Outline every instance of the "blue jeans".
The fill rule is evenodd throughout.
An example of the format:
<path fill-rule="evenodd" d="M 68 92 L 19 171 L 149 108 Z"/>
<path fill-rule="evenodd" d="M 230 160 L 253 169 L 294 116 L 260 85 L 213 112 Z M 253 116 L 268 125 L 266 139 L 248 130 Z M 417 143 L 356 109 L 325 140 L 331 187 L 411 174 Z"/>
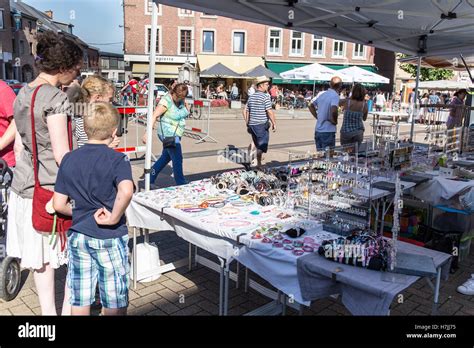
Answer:
<path fill-rule="evenodd" d="M 170 161 L 172 161 L 173 167 L 174 178 L 176 185 L 182 185 L 187 184 L 183 171 L 183 161 L 182 148 L 178 137 L 176 137 L 176 148 L 164 148 L 160 158 L 156 161 L 152 167 L 150 177 L 150 183 L 153 184 L 159 174 Z"/>
<path fill-rule="evenodd" d="M 323 150 L 327 147 L 335 147 L 335 132 L 316 132 L 315 135 L 315 139 L 316 147 L 319 151 Z"/>

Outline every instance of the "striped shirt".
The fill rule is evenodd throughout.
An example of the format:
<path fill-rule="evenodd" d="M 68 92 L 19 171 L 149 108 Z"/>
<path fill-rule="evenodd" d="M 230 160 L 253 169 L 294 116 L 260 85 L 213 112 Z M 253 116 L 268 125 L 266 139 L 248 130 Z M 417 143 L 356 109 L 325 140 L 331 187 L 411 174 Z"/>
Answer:
<path fill-rule="evenodd" d="M 88 142 L 88 137 L 84 129 L 84 121 L 82 116 L 78 117 L 77 115 L 75 118 L 74 116 L 75 128 L 75 132 L 74 134 L 77 140 L 78 149 L 79 148 L 81 147 Z"/>
<path fill-rule="evenodd" d="M 248 125 L 257 125 L 266 123 L 268 120 L 267 110 L 272 109 L 272 105 L 270 95 L 261 91 L 257 91 L 249 97 L 247 102 L 246 109 L 249 113 L 249 120 Z"/>

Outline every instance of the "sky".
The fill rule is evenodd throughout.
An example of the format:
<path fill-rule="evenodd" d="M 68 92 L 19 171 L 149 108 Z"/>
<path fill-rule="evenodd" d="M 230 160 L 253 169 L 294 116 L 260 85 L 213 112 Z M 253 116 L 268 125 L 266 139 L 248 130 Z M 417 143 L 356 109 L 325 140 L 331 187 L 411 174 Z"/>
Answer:
<path fill-rule="evenodd" d="M 105 52 L 123 53 L 123 28 L 118 27 L 123 24 L 123 15 L 122 0 L 21 0 L 25 3 L 41 11 L 53 10 L 53 19 L 62 22 L 74 24 L 73 33 L 87 43 Z"/>

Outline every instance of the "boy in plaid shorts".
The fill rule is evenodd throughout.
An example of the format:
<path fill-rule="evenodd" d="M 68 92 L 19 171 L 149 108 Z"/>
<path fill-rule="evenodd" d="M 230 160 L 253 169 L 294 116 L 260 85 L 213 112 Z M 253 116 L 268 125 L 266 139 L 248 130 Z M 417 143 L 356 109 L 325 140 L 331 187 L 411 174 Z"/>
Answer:
<path fill-rule="evenodd" d="M 119 118 L 117 111 L 108 103 L 89 104 L 90 110 L 84 117 L 84 128 L 90 141 L 82 147 L 67 154 L 62 159 L 57 178 L 53 203 L 55 211 L 67 215 L 72 215 L 73 223 L 68 233 L 68 248 L 69 258 L 67 282 L 71 295 L 72 315 L 90 315 L 90 307 L 95 299 L 95 290 L 98 281 L 101 301 L 104 315 L 125 315 L 128 307 L 129 266 L 128 261 L 128 231 L 124 214 L 133 194 L 133 183 L 130 163 L 126 155 L 116 152 L 108 147 L 116 134 Z"/>

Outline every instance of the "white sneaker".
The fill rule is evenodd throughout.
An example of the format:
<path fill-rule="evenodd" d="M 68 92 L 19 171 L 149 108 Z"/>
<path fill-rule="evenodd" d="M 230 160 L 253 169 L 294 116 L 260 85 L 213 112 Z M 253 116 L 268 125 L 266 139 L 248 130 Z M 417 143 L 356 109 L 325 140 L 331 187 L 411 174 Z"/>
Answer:
<path fill-rule="evenodd" d="M 457 289 L 458 292 L 465 295 L 474 295 L 474 277 L 469 278 L 464 284 L 460 285 Z"/>

